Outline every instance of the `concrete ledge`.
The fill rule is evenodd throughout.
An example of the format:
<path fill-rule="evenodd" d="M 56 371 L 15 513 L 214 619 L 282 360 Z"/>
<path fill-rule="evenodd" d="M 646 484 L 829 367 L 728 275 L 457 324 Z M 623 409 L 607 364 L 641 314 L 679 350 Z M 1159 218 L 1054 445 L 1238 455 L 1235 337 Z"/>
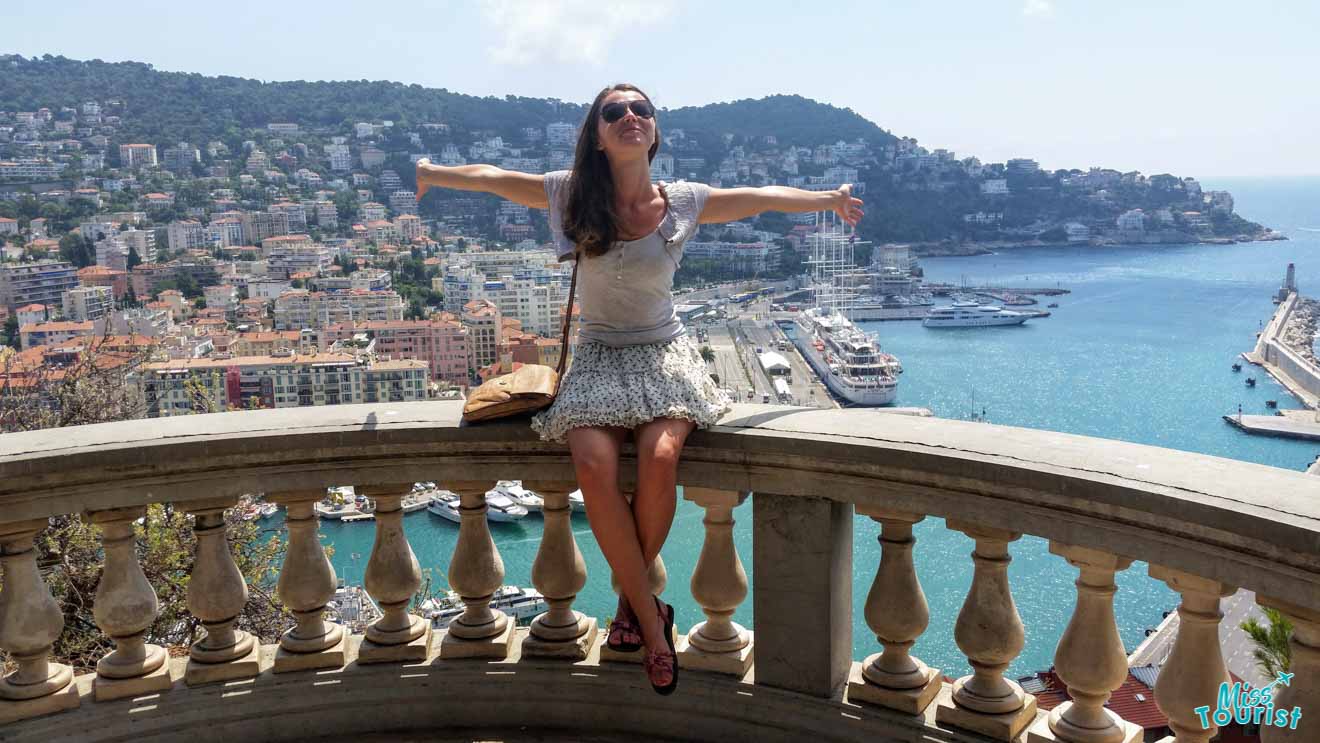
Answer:
<path fill-rule="evenodd" d="M 7 743 L 71 740 L 88 743 L 129 740 L 145 742 L 293 741 L 317 738 L 360 740 L 361 736 L 416 733 L 434 737 L 447 730 L 538 730 L 576 739 L 617 736 L 631 740 L 666 739 L 723 743 L 739 740 L 830 743 L 864 740 L 919 740 L 975 743 L 980 737 L 935 726 L 932 713 L 923 718 L 757 686 L 725 675 L 684 669 L 677 693 L 666 698 L 655 695 L 640 668 L 626 663 L 599 664 L 594 658 L 568 665 L 561 660 L 522 659 L 516 651 L 504 661 L 439 659 L 437 642 L 425 662 L 363 665 L 351 663 L 362 638 L 355 636 L 350 640 L 348 668 L 275 674 L 267 661 L 257 679 L 196 687 L 177 682 L 170 690 L 144 697 L 93 703 L 90 676 L 79 677 L 73 685 L 85 699 L 79 709 L 9 724 L 0 733 Z M 183 659 L 173 659 L 173 676 L 181 678 Z M 263 647 L 263 661 L 273 657 L 275 646 Z"/>
<path fill-rule="evenodd" d="M 945 518 L 955 516 L 991 528 L 1009 529 L 1206 575 L 1268 595 L 1299 596 L 1313 610 L 1320 605 L 1320 481 L 1303 473 L 1216 457 L 1090 437 L 944 419 L 738 403 L 716 428 L 694 431 L 685 447 L 679 473 L 680 484 L 728 490 L 765 492 L 887 507 Z M 313 489 L 342 484 L 455 479 L 574 479 L 566 446 L 541 442 L 523 420 L 460 426 L 461 403 L 448 401 L 278 409 L 120 422 L 4 435 L 0 444 L 0 520 L 19 520 L 168 501 L 178 503 L 256 491 Z M 634 448 L 627 445 L 621 472 L 624 487 L 632 485 Z"/>

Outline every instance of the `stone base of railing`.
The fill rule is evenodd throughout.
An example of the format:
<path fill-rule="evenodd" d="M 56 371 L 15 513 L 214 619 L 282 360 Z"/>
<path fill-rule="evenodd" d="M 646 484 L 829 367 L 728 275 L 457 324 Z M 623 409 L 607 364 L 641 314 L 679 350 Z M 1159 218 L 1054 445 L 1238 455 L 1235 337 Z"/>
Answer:
<path fill-rule="evenodd" d="M 368 733 L 419 733 L 440 738 L 445 730 L 525 730 L 597 739 L 727 741 L 731 740 L 836 742 L 864 740 L 920 740 L 935 743 L 980 743 L 982 736 L 936 724 L 934 703 L 917 716 L 845 699 L 825 699 L 753 684 L 754 667 L 743 678 L 685 668 L 678 693 L 665 698 L 655 695 L 641 670 L 632 663 L 600 663 L 601 637 L 582 661 L 522 657 L 522 645 L 528 630 L 518 629 L 507 659 L 441 659 L 438 641 L 424 660 L 405 663 L 359 663 L 360 634 L 348 637 L 345 666 L 274 674 L 275 644 L 261 647 L 259 676 L 191 687 L 183 682 L 187 658 L 174 658 L 166 667 L 171 687 L 113 701 L 94 702 L 94 674 L 81 675 L 57 698 L 40 699 L 44 711 L 0 701 L 0 740 L 15 741 L 77 740 L 86 743 L 130 739 L 137 741 L 295 741 L 309 738 L 352 740 Z M 938 698 L 948 699 L 951 688 L 944 684 Z"/>
<path fill-rule="evenodd" d="M 85 685 L 79 683 L 85 679 L 90 681 L 93 677 L 89 675 L 73 681 L 61 690 L 49 695 L 28 700 L 14 701 L 0 701 L 0 725 L 6 725 L 21 720 L 79 708 Z M 5 729 L 0 727 L 0 736 L 4 735 Z"/>

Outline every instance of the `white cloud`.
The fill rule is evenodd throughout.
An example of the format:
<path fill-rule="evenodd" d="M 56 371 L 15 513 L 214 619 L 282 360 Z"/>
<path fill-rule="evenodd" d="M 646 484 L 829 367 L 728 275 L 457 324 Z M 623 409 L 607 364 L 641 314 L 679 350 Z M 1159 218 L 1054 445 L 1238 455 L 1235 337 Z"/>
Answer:
<path fill-rule="evenodd" d="M 496 40 L 488 49 L 493 61 L 519 65 L 544 62 L 601 63 L 617 38 L 626 33 L 633 34 L 634 51 L 639 54 L 653 54 L 664 47 L 663 41 L 649 35 L 650 28 L 669 17 L 673 10 L 673 0 L 483 0 L 482 13 Z"/>
<path fill-rule="evenodd" d="M 1026 0 L 1021 13 L 1027 16 L 1043 16 L 1053 14 L 1053 4 L 1052 0 Z"/>

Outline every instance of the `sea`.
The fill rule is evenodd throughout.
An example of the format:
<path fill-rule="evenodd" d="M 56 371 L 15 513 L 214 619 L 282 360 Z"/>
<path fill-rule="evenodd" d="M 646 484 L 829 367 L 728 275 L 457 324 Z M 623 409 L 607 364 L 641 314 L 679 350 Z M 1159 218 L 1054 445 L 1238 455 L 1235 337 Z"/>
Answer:
<path fill-rule="evenodd" d="M 927 280 L 1007 287 L 1060 287 L 1070 292 L 1041 302 L 1058 301 L 1049 318 L 1034 319 L 1019 327 L 933 330 L 915 321 L 863 323 L 904 366 L 896 405 L 929 407 L 937 416 L 967 420 L 982 416 L 992 424 L 1050 430 L 1159 446 L 1303 471 L 1320 453 L 1320 443 L 1250 436 L 1222 422 L 1221 416 L 1235 411 L 1266 414 L 1265 400 L 1277 400 L 1280 408 L 1303 407 L 1261 369 L 1246 364 L 1240 374 L 1230 368 L 1275 310 L 1270 297 L 1282 283 L 1288 262 L 1295 263 L 1299 291 L 1320 293 L 1320 177 L 1202 179 L 1203 188 L 1231 191 L 1239 214 L 1286 234 L 1288 241 L 1216 245 L 1129 246 L 1013 249 L 990 255 L 922 259 Z M 971 672 L 953 637 L 955 621 L 972 579 L 972 540 L 948 529 L 940 518 L 928 518 L 916 526 L 915 565 L 930 607 L 930 623 L 912 653 L 952 678 Z M 1026 633 L 1025 647 L 1006 673 L 1012 678 L 1047 669 L 1074 605 L 1076 570 L 1048 552 L 1046 540 L 1027 535 L 1011 545 L 1010 584 Z M 662 555 L 670 578 L 664 598 L 674 605 L 682 632 L 704 618 L 688 587 L 703 540 L 702 509 L 682 499 Z M 1129 653 L 1177 604 L 1177 595 L 1148 574 L 1148 565 L 1139 561 L 1118 575 L 1115 609 L 1121 639 Z M 879 559 L 878 524 L 858 516 L 854 530 L 853 650 L 858 661 L 881 649 L 862 612 Z M 459 531 L 456 524 L 422 511 L 404 517 L 405 530 L 431 590 L 447 589 L 446 572 Z M 373 523 L 321 522 L 337 575 L 352 584 L 361 584 L 375 533 Z M 514 524 L 490 524 L 510 584 L 531 586 L 531 569 L 541 536 L 542 520 L 534 515 Z M 573 606 L 604 621 L 616 608 L 607 566 L 581 513 L 571 521 L 588 570 L 588 583 Z M 750 500 L 734 511 L 736 544 L 754 591 Z M 283 539 L 283 513 L 264 522 L 270 537 Z M 753 627 L 751 594 L 733 618 Z M 1253 390 L 1243 384 L 1249 374 L 1260 382 Z"/>

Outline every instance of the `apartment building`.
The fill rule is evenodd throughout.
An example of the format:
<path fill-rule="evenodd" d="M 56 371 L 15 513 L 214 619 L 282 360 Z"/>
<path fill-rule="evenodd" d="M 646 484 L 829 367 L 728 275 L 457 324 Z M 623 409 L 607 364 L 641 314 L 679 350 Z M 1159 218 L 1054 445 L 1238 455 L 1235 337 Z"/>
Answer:
<path fill-rule="evenodd" d="M 0 300 L 11 314 L 18 307 L 34 303 L 61 307 L 63 294 L 79 285 L 76 270 L 71 263 L 60 261 L 38 261 L 33 263 L 13 264 L 0 264 Z"/>
<path fill-rule="evenodd" d="M 316 292 L 304 290 L 293 290 L 281 294 L 274 302 L 274 328 L 278 330 L 301 329 L 305 328 L 320 329 L 338 323 L 402 320 L 406 306 L 399 294 L 393 291 L 366 291 L 354 290 L 338 292 Z"/>
<path fill-rule="evenodd" d="M 431 319 L 371 322 L 341 323 L 329 326 L 324 331 L 322 343 L 328 344 L 362 335 L 375 342 L 375 352 L 379 358 L 394 359 L 419 359 L 427 362 L 432 379 L 465 386 L 470 383 L 473 369 L 468 347 L 469 331 L 454 319 Z"/>

